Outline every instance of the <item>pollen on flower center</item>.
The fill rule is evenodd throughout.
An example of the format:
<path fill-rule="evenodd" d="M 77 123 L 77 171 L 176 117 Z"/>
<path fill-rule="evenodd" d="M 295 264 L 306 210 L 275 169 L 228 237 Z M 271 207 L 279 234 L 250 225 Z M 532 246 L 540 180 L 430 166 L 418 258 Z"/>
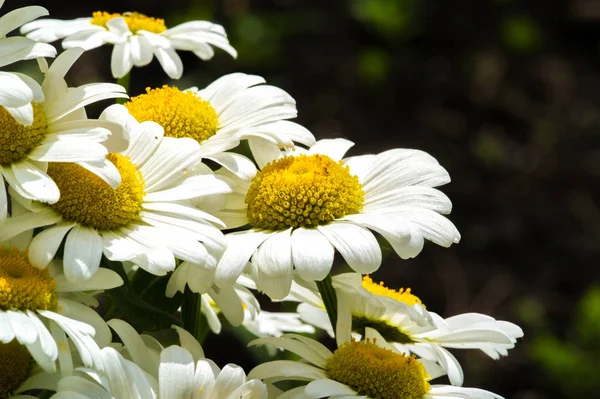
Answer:
<path fill-rule="evenodd" d="M 147 88 L 146 93 L 132 98 L 125 105 L 130 113 L 140 122 L 147 121 L 154 121 L 164 128 L 165 136 L 179 138 L 190 137 L 200 143 L 213 136 L 217 131 L 219 127 L 218 115 L 209 102 L 202 99 L 193 92 L 182 91 L 177 88 L 164 85 L 163 87 L 154 89 Z"/>
<path fill-rule="evenodd" d="M 32 126 L 25 126 L 19 123 L 7 112 L 5 108 L 0 106 L 0 165 L 9 165 L 19 161 L 26 157 L 29 153 L 41 143 L 45 136 L 47 129 L 46 119 L 43 107 L 43 104 L 33 103 L 32 105 L 34 113 L 34 120 Z"/>
<path fill-rule="evenodd" d="M 310 155 L 288 156 L 267 164 L 253 179 L 244 201 L 248 204 L 247 216 L 254 227 L 272 230 L 283 230 L 290 227 L 313 227 L 326 224 L 334 220 L 360 211 L 364 202 L 364 191 L 356 176 L 351 175 L 348 167 L 324 155 Z"/>
<path fill-rule="evenodd" d="M 29 374 L 31 357 L 27 348 L 15 339 L 6 344 L 0 343 L 0 370 L 3 370 L 0 374 L 0 398 L 10 398 L 14 392 L 27 378 Z"/>
<path fill-rule="evenodd" d="M 49 274 L 48 269 L 40 270 L 32 266 L 27 259 L 27 253 L 20 250 L 0 248 L 0 311 L 13 310 L 23 311 L 30 310 L 42 310 L 55 309 L 57 302 L 57 296 L 54 290 L 55 286 L 55 281 Z"/>
<path fill-rule="evenodd" d="M 329 378 L 348 386 L 362 395 L 376 399 L 417 399 L 422 397 L 429 391 L 430 387 L 427 381 L 428 375 L 423 365 L 413 356 L 406 356 L 378 346 L 372 341 L 353 341 L 346 343 L 339 347 L 327 361 L 326 370 Z"/>
<path fill-rule="evenodd" d="M 364 276 L 362 282 L 362 286 L 368 291 L 375 295 L 384 296 L 388 297 L 395 300 L 399 302 L 403 302 L 410 306 L 417 304 L 421 304 L 424 308 L 425 307 L 417 296 L 413 295 L 410 288 L 405 289 L 401 288 L 397 290 L 395 290 L 385 287 L 383 282 L 376 283 L 368 276 Z"/>
<path fill-rule="evenodd" d="M 110 13 L 103 11 L 98 11 L 93 13 L 93 17 L 91 21 L 91 24 L 107 28 L 106 22 L 115 18 L 123 17 L 132 33 L 136 33 L 141 30 L 148 31 L 157 34 L 164 32 L 167 28 L 163 19 L 149 17 L 143 14 L 135 12 L 126 12 L 122 14 L 118 13 Z"/>
<path fill-rule="evenodd" d="M 99 177 L 86 169 L 74 163 L 50 163 L 47 172 L 57 185 L 61 194 L 58 202 L 49 206 L 62 215 L 64 219 L 82 224 L 98 230 L 107 230 L 116 228 L 138 220 L 144 195 L 144 181 L 141 173 L 128 157 L 118 154 L 110 154 L 106 157 L 117 167 L 121 176 L 121 184 L 114 189 Z"/>

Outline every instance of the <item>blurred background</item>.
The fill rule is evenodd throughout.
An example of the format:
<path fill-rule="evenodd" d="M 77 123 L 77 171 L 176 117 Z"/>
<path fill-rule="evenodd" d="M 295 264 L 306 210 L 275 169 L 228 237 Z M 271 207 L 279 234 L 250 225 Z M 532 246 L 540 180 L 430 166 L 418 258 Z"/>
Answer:
<path fill-rule="evenodd" d="M 220 50 L 211 62 L 203 62 L 187 52 L 179 52 L 184 62 L 183 79 L 171 83 L 155 59 L 149 67 L 133 70 L 130 95 L 141 94 L 147 85 L 175 84 L 179 87 L 204 86 L 223 74 L 238 71 L 262 75 L 269 83 L 285 89 L 297 100 L 298 120 L 319 138 L 344 137 L 356 142 L 352 155 L 398 147 L 417 148 L 431 153 L 450 172 L 453 182 L 441 189 L 452 199 L 454 207 L 450 217 L 462 234 L 462 242 L 446 250 L 429 243 L 416 259 L 404 261 L 390 255 L 374 277 L 392 288 L 410 287 L 430 309 L 444 316 L 477 311 L 522 325 L 526 335 L 508 357 L 495 362 L 479 352 L 453 351 L 465 368 L 465 385 L 491 390 L 509 398 L 526 399 L 600 397 L 600 284 L 598 268 L 600 230 L 600 0 L 541 1 L 495 0 L 364 0 L 330 1 L 288 0 L 257 1 L 243 0 L 211 1 L 106 0 L 95 2 L 7 0 L 1 12 L 33 3 L 47 7 L 53 18 L 70 19 L 87 16 L 98 10 L 113 12 L 136 11 L 165 20 L 168 27 L 190 20 L 209 20 L 224 25 L 239 56 L 236 61 Z M 110 46 L 86 52 L 67 77 L 70 85 L 110 80 Z M 221 365 L 231 361 L 251 368 L 252 359 L 236 359 L 208 344 L 206 353 Z M 231 337 L 223 336 L 208 342 L 228 340 L 237 345 Z"/>

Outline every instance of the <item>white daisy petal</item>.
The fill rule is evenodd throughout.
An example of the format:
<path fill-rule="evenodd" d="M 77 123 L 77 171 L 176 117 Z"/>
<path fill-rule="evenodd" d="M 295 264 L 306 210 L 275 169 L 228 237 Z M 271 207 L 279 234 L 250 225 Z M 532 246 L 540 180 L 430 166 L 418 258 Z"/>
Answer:
<path fill-rule="evenodd" d="M 73 162 L 99 160 L 108 154 L 107 148 L 99 143 L 90 143 L 89 138 L 73 138 L 57 141 L 46 141 L 38 146 L 29 154 L 29 158 L 39 161 L 50 162 Z"/>
<path fill-rule="evenodd" d="M 6 311 L 0 311 L 0 342 L 4 343 L 8 343 L 12 341 L 15 337 L 13 329 L 10 323 L 9 317 Z"/>
<path fill-rule="evenodd" d="M 304 379 L 315 380 L 327 378 L 326 374 L 322 369 L 295 361 L 279 360 L 261 364 L 254 368 L 248 375 L 248 379 L 262 379 L 280 376 L 289 377 L 297 377 L 302 380 Z"/>
<path fill-rule="evenodd" d="M 332 160 L 338 161 L 342 159 L 345 154 L 355 143 L 345 139 L 339 138 L 337 139 L 324 139 L 320 140 L 312 146 L 309 150 L 308 154 L 320 154 L 329 156 Z"/>
<path fill-rule="evenodd" d="M 33 345 L 38 352 L 39 356 L 33 356 L 36 358 L 36 362 L 47 370 L 50 369 L 55 370 L 54 362 L 58 356 L 58 347 L 52 336 L 46 327 L 34 313 L 29 310 L 28 309 L 27 314 L 29 318 L 33 323 L 37 330 L 38 339 L 36 341 Z M 45 362 L 46 367 L 43 366 Z"/>
<path fill-rule="evenodd" d="M 305 392 L 309 397 L 314 398 L 319 398 L 332 396 L 337 395 L 347 395 L 354 396 L 358 394 L 355 391 L 346 385 L 333 380 L 327 379 L 321 379 L 310 382 L 305 388 Z"/>
<path fill-rule="evenodd" d="M 154 47 L 154 54 L 159 61 L 163 69 L 171 79 L 180 79 L 182 75 L 183 71 L 183 64 L 180 58 L 177 54 L 174 49 L 167 49 Z"/>
<path fill-rule="evenodd" d="M 186 330 L 182 328 L 177 326 L 172 327 L 177 331 L 181 347 L 189 351 L 195 361 L 197 361 L 204 358 L 204 352 L 201 346 L 195 338 Z"/>
<path fill-rule="evenodd" d="M 0 37 L 6 36 L 6 34 L 18 28 L 28 22 L 43 16 L 48 15 L 48 11 L 43 7 L 37 6 L 29 6 L 16 9 L 7 13 L 0 18 Z"/>
<path fill-rule="evenodd" d="M 234 392 L 237 387 L 243 384 L 246 380 L 246 376 L 242 368 L 233 364 L 227 364 L 221 371 L 217 377 L 213 389 L 215 392 L 217 397 L 222 398 L 228 398 L 232 392 Z"/>
<path fill-rule="evenodd" d="M 349 223 L 340 222 L 317 227 L 318 229 L 340 253 L 351 268 L 360 273 L 365 274 L 371 273 L 378 269 L 382 260 L 382 256 L 380 248 L 374 236 L 365 228 Z"/>
<path fill-rule="evenodd" d="M 177 346 L 171 346 L 161 352 L 160 358 L 161 362 L 159 368 L 159 380 L 160 388 L 159 395 L 163 398 L 182 398 L 191 396 L 191 385 L 194 374 L 194 361 L 190 353 L 186 350 Z"/>
<path fill-rule="evenodd" d="M 130 71 L 133 66 L 134 62 L 131 52 L 131 45 L 129 41 L 127 41 L 120 43 L 116 43 L 113 48 L 111 59 L 111 70 L 113 77 L 120 78 L 126 75 Z"/>
<path fill-rule="evenodd" d="M 244 309 L 241 302 L 232 285 L 231 287 L 222 287 L 217 290 L 209 290 L 211 296 L 220 309 L 222 313 L 227 319 L 230 324 L 235 327 L 239 326 L 244 321 Z"/>
<path fill-rule="evenodd" d="M 27 314 L 17 311 L 8 310 L 6 313 L 8 320 L 18 342 L 24 345 L 32 345 L 38 338 L 38 331 L 35 323 Z"/>
<path fill-rule="evenodd" d="M 71 229 L 66 238 L 64 254 L 64 263 L 65 275 L 68 280 L 73 282 L 84 281 L 90 279 L 98 269 L 103 247 L 102 239 L 98 233 L 92 228 L 82 226 L 78 224 Z"/>
<path fill-rule="evenodd" d="M 108 327 L 100 315 L 92 309 L 82 304 L 65 298 L 59 300 L 60 315 L 61 314 L 72 319 L 76 319 L 92 327 L 95 331 L 94 339 L 101 348 L 110 344 L 112 336 Z"/>
<path fill-rule="evenodd" d="M 60 196 L 58 188 L 54 182 L 45 172 L 40 169 L 32 162 L 23 160 L 12 164 L 12 170 L 15 180 L 20 191 L 28 194 L 28 199 L 33 199 L 52 204 L 57 202 Z M 4 177 L 8 177 L 6 173 Z"/>
<path fill-rule="evenodd" d="M 78 165 L 91 172 L 103 180 L 113 188 L 117 188 L 121 182 L 121 176 L 116 166 L 109 160 L 105 158 L 99 161 L 83 161 L 77 162 Z"/>
<path fill-rule="evenodd" d="M 27 84 L 15 74 L 6 72 L 0 71 L 0 86 L 3 90 L 0 90 L 0 105 L 6 107 L 21 107 L 30 103 L 33 99 L 33 92 Z M 30 121 L 29 125 L 31 125 Z"/>
<path fill-rule="evenodd" d="M 358 214 L 347 216 L 345 219 L 369 228 L 379 233 L 390 243 L 397 254 L 403 259 L 413 258 L 420 253 L 424 245 L 424 238 L 418 227 L 400 215 L 394 214 Z"/>
<path fill-rule="evenodd" d="M 72 35 L 64 39 L 62 43 L 63 48 L 67 49 L 70 48 L 82 48 L 87 51 L 101 46 L 110 41 L 114 38 L 114 34 L 111 34 L 101 27 L 97 27 L 97 29 L 89 29 L 85 31 L 73 33 Z"/>
<path fill-rule="evenodd" d="M 57 225 L 49 228 L 41 232 L 34 237 L 30 245 L 28 252 L 28 261 L 34 266 L 40 268 L 45 268 L 54 257 L 64 237 L 71 229 L 76 224 L 73 222 L 62 222 Z"/>
<path fill-rule="evenodd" d="M 270 232 L 254 231 L 252 233 L 232 234 L 227 236 L 228 245 L 217 266 L 217 270 L 215 276 L 215 285 L 222 286 L 232 285 L 241 274 L 248 261 L 257 248 L 269 237 L 275 233 Z"/>
<path fill-rule="evenodd" d="M 267 238 L 258 249 L 252 262 L 258 267 L 258 276 L 257 287 L 273 299 L 281 299 L 289 293 L 291 285 L 293 272 L 292 263 L 291 238 L 291 228 L 275 234 Z"/>
<path fill-rule="evenodd" d="M 26 126 L 30 126 L 33 122 L 34 118 L 33 108 L 30 103 L 20 107 L 3 107 L 17 122 L 22 124 Z"/>
<path fill-rule="evenodd" d="M 54 279 L 56 282 L 56 292 L 64 293 L 65 292 L 90 291 L 110 289 L 118 287 L 123 284 L 122 278 L 114 271 L 104 268 L 99 268 L 92 278 L 81 282 L 73 283 L 67 280 L 63 274 L 55 275 Z"/>
<path fill-rule="evenodd" d="M 245 179 L 249 179 L 253 177 L 256 171 L 254 164 L 245 156 L 233 153 L 223 152 L 224 153 L 213 154 L 205 156 L 205 158 L 209 159 L 224 167 L 236 175 Z"/>
<path fill-rule="evenodd" d="M 8 200 L 7 191 L 5 188 L 4 179 L 2 175 L 2 166 L 0 166 L 0 188 L 1 186 L 0 193 L 0 226 L 3 226 L 2 225 L 8 216 Z"/>
<path fill-rule="evenodd" d="M 4 224 L 0 232 L 0 241 L 5 241 L 21 233 L 35 228 L 53 224 L 61 220 L 61 216 L 56 213 L 50 208 L 34 214 L 30 213 L 9 218 Z"/>
<path fill-rule="evenodd" d="M 150 353 L 147 349 L 142 338 L 131 325 L 122 320 L 117 319 L 113 319 L 107 322 L 107 323 L 117 334 L 129 353 L 132 360 L 144 370 L 150 374 L 156 374 L 156 370 L 153 370 L 154 364 L 150 355 Z"/>
<path fill-rule="evenodd" d="M 131 50 L 131 55 L 133 59 L 134 65 L 138 67 L 144 66 L 148 64 L 152 61 L 153 57 L 153 50 L 151 45 L 144 36 L 133 35 L 130 39 Z"/>
<path fill-rule="evenodd" d="M 334 249 L 330 242 L 316 229 L 297 228 L 292 232 L 291 241 L 291 246 L 293 258 L 293 263 L 301 278 L 308 281 L 319 281 L 326 277 L 330 270 L 334 259 Z"/>

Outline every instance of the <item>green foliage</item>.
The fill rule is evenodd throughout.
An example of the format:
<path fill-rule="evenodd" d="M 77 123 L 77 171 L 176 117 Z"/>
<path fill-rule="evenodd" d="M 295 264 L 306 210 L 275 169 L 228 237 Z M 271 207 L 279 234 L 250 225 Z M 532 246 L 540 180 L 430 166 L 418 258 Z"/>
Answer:
<path fill-rule="evenodd" d="M 352 13 L 356 19 L 363 22 L 385 36 L 394 37 L 407 34 L 413 20 L 413 16 L 416 2 L 413 0 L 353 0 Z"/>
<path fill-rule="evenodd" d="M 541 43 L 541 31 L 537 23 L 532 19 L 525 15 L 507 15 L 500 24 L 500 32 L 502 43 L 511 50 L 518 52 L 530 52 L 536 50 Z"/>
<path fill-rule="evenodd" d="M 181 326 L 183 321 L 175 314 L 175 310 L 181 306 L 182 295 L 176 295 L 173 299 L 165 298 L 164 293 L 168 276 L 160 278 L 151 275 L 140 269 L 138 276 L 147 276 L 147 278 L 139 277 L 139 281 L 130 282 L 121 262 L 114 262 L 103 257 L 101 265 L 118 273 L 125 283 L 121 286 L 107 291 L 108 300 L 110 305 L 108 312 L 103 316 L 107 320 L 118 318 L 124 320 L 130 324 L 138 331 L 152 331 L 169 328 L 173 324 Z M 134 289 L 135 286 L 141 286 L 144 281 L 148 281 L 148 286 L 141 294 Z"/>
<path fill-rule="evenodd" d="M 374 48 L 370 48 L 365 50 L 359 55 L 358 64 L 358 68 L 361 78 L 370 83 L 381 83 L 386 81 L 391 69 L 391 57 L 389 53 L 379 49 Z"/>
<path fill-rule="evenodd" d="M 600 389 L 598 358 L 600 358 L 600 285 L 590 288 L 583 296 L 578 304 L 571 324 L 567 329 L 566 339 L 562 339 L 552 333 L 542 305 L 536 302 L 524 301 L 521 305 L 522 318 L 534 331 L 530 335 L 533 339 L 529 347 L 531 357 L 551 380 L 552 384 L 562 391 L 562 397 L 569 398 L 595 397 Z"/>

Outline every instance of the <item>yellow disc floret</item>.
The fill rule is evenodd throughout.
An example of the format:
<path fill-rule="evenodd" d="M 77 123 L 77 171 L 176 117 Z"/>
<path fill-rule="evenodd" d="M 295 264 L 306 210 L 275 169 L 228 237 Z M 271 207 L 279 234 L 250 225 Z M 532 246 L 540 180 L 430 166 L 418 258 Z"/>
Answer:
<path fill-rule="evenodd" d="M 157 34 L 164 32 L 167 28 L 163 19 L 149 17 L 143 14 L 135 12 L 126 12 L 122 14 L 116 13 L 110 13 L 102 11 L 93 12 L 93 17 L 91 21 L 91 24 L 107 28 L 107 22 L 115 18 L 123 17 L 130 30 L 134 34 L 141 30 L 143 30 Z"/>
<path fill-rule="evenodd" d="M 47 172 L 57 185 L 61 194 L 59 201 L 55 204 L 49 205 L 65 219 L 99 230 L 107 230 L 120 227 L 139 219 L 144 195 L 144 181 L 141 173 L 131 161 L 129 157 L 118 154 L 110 154 L 106 157 L 117 167 L 121 176 L 121 184 L 114 189 L 98 176 L 74 163 L 50 163 Z"/>
<path fill-rule="evenodd" d="M 165 136 L 179 138 L 190 137 L 200 143 L 213 136 L 217 131 L 219 127 L 218 115 L 209 102 L 202 99 L 194 93 L 189 91 L 182 91 L 175 87 L 164 86 L 154 89 L 147 88 L 146 93 L 132 98 L 125 105 L 130 113 L 140 122 L 147 121 L 154 121 L 164 128 Z"/>
<path fill-rule="evenodd" d="M 421 304 L 424 308 L 425 307 L 417 296 L 413 295 L 410 288 L 405 289 L 401 288 L 397 290 L 395 290 L 385 287 L 383 282 L 376 283 L 368 276 L 364 276 L 362 282 L 363 287 L 374 295 L 385 296 L 395 300 L 399 302 L 403 302 L 410 306 L 417 304 Z"/>
<path fill-rule="evenodd" d="M 7 112 L 5 108 L 0 106 L 0 165 L 9 165 L 23 159 L 35 148 L 42 142 L 47 130 L 47 126 L 46 119 L 42 104 L 33 103 L 34 120 L 32 126 L 25 126 L 19 123 Z"/>
<path fill-rule="evenodd" d="M 342 161 L 336 162 L 326 155 L 310 155 L 288 156 L 267 164 L 253 179 L 245 200 L 248 205 L 247 216 L 254 227 L 272 230 L 283 230 L 290 227 L 313 227 L 326 224 L 334 220 L 360 211 L 364 202 L 364 191 L 356 176 L 351 175 L 348 167 Z"/>
<path fill-rule="evenodd" d="M 27 253 L 14 249 L 0 248 L 0 310 L 4 311 L 9 310 L 25 311 L 28 310 L 44 310 L 55 309 L 57 302 L 57 296 L 54 290 L 55 286 L 55 281 L 49 274 L 48 269 L 40 270 L 32 266 L 27 259 Z"/>
<path fill-rule="evenodd" d="M 29 374 L 31 357 L 27 348 L 15 339 L 7 344 L 0 343 L 0 375 L 0 399 L 12 397 L 14 392 L 27 378 Z"/>
<path fill-rule="evenodd" d="M 429 392 L 430 387 L 427 381 L 428 375 L 423 365 L 413 356 L 406 356 L 378 346 L 372 341 L 354 341 L 346 343 L 339 347 L 327 361 L 326 370 L 329 378 L 346 385 L 353 389 L 361 395 L 374 399 L 419 399 Z"/>

